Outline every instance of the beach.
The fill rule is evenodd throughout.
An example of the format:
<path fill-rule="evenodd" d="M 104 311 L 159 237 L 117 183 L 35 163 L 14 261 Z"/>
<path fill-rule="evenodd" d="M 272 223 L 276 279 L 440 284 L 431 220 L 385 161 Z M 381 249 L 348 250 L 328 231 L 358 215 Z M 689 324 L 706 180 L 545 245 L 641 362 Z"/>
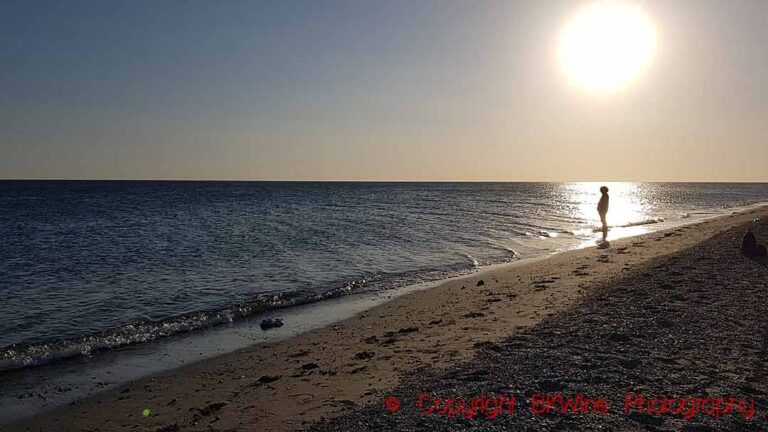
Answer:
<path fill-rule="evenodd" d="M 736 424 L 743 430 L 765 424 L 765 351 L 765 306 L 768 271 L 763 263 L 742 256 L 738 250 L 740 235 L 757 215 L 766 220 L 768 208 L 763 207 L 679 227 L 614 241 L 606 248 L 591 247 L 492 267 L 399 298 L 338 323 L 281 342 L 257 345 L 131 383 L 3 428 L 8 431 L 249 430 L 355 430 L 430 427 L 444 431 L 468 426 L 453 418 L 423 415 L 413 402 L 426 390 L 439 394 L 490 394 L 504 391 L 572 393 L 618 395 L 630 390 L 640 393 L 695 395 L 729 392 L 757 398 L 754 418 L 747 420 L 736 416 L 700 420 L 717 429 Z M 502 421 L 533 430 L 545 426 L 569 430 L 582 420 L 586 429 L 602 422 L 618 429 L 635 430 L 646 426 L 664 430 L 665 424 L 682 425 L 658 416 L 624 415 L 614 410 L 602 416 L 514 415 L 471 425 L 490 428 Z M 403 400 L 403 408 L 392 415 L 383 404 L 392 394 Z M 765 243 L 768 233 L 763 227 L 758 237 Z"/>
<path fill-rule="evenodd" d="M 768 431 L 768 161 L 767 0 L 674 2 L 660 0 L 312 2 L 260 1 L 3 2 L 2 52 L 8 66 L 1 75 L 0 164 L 0 432 L 361 431 Z"/>
<path fill-rule="evenodd" d="M 392 413 L 381 404 L 373 404 L 311 427 L 314 431 L 397 430 L 475 430 L 640 431 L 757 431 L 766 429 L 768 380 L 766 373 L 768 274 L 768 259 L 743 256 L 738 248 L 746 226 L 736 226 L 690 248 L 653 259 L 597 286 L 573 307 L 503 341 L 476 344 L 476 359 L 445 371 L 411 375 L 389 393 L 400 400 L 400 409 Z M 640 248 L 651 242 L 663 243 L 663 236 L 635 243 Z M 765 239 L 768 231 L 764 226 L 755 230 L 756 235 Z"/>

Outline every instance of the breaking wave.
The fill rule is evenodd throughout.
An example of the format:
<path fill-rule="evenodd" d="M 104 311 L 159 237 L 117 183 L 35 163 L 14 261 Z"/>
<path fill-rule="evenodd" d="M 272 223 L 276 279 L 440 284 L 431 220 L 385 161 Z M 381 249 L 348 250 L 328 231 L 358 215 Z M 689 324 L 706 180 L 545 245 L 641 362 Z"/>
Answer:
<path fill-rule="evenodd" d="M 127 324 L 109 330 L 92 333 L 81 337 L 34 344 L 18 344 L 0 348 L 0 372 L 15 369 L 45 365 L 56 361 L 74 357 L 89 356 L 99 352 L 152 341 L 174 335 L 235 322 L 255 315 L 339 297 L 350 294 L 369 292 L 410 285 L 422 282 L 429 282 L 469 273 L 484 265 L 503 263 L 520 259 L 520 255 L 511 248 L 503 247 L 507 253 L 494 259 L 480 261 L 468 254 L 463 254 L 472 264 L 463 263 L 422 271 L 414 271 L 397 274 L 379 274 L 355 280 L 319 294 L 309 294 L 305 292 L 289 292 L 261 295 L 252 300 L 240 303 L 223 309 L 188 313 L 160 321 L 140 321 Z"/>

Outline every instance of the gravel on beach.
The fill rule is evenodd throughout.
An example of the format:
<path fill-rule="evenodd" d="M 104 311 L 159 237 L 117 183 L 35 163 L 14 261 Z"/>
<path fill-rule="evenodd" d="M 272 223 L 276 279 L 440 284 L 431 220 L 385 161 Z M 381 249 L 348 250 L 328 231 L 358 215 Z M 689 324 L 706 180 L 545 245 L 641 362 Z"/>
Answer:
<path fill-rule="evenodd" d="M 692 248 L 652 260 L 604 282 L 567 311 L 544 319 L 537 326 L 497 343 L 477 340 L 475 359 L 443 371 L 422 368 L 407 375 L 396 389 L 383 394 L 373 403 L 309 426 L 314 431 L 420 430 L 609 431 L 768 431 L 768 259 L 747 257 L 738 250 L 746 224 L 728 230 Z M 626 393 L 648 397 L 691 398 L 737 398 L 754 403 L 754 416 L 748 419 L 745 411 L 723 412 L 718 418 L 704 405 L 688 420 L 681 414 L 639 412 L 636 406 L 625 412 Z M 478 412 L 469 420 L 466 415 L 427 414 L 418 408 L 419 396 L 424 394 L 422 410 L 439 397 L 469 401 L 480 395 L 502 395 L 516 398 L 514 413 L 500 412 L 493 420 Z M 566 396 L 603 397 L 610 407 L 605 412 L 535 414 L 531 410 L 531 396 L 535 393 Z M 759 242 L 768 241 L 768 228 L 763 224 L 755 229 Z M 387 397 L 396 397 L 401 405 L 393 413 L 384 405 Z"/>

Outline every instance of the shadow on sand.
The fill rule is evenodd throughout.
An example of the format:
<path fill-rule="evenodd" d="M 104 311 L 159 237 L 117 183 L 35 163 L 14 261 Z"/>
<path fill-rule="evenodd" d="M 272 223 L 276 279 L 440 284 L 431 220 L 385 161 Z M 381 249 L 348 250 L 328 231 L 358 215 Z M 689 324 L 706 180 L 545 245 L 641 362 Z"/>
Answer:
<path fill-rule="evenodd" d="M 762 256 L 750 256 L 749 258 L 753 261 L 764 267 L 768 269 L 768 257 Z"/>

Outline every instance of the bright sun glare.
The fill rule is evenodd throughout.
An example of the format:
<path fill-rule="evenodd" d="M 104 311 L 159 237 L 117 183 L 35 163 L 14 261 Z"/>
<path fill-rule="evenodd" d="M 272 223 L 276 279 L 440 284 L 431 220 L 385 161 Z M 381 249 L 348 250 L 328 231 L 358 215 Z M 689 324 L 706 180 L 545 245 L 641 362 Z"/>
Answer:
<path fill-rule="evenodd" d="M 562 33 L 559 48 L 559 54 L 562 67 L 570 81 L 583 88 L 600 91 L 614 91 L 625 87 L 644 70 L 654 57 L 656 42 L 655 30 L 653 24 L 646 14 L 636 5 L 628 2 L 602 1 L 588 6 L 575 16 Z"/>

